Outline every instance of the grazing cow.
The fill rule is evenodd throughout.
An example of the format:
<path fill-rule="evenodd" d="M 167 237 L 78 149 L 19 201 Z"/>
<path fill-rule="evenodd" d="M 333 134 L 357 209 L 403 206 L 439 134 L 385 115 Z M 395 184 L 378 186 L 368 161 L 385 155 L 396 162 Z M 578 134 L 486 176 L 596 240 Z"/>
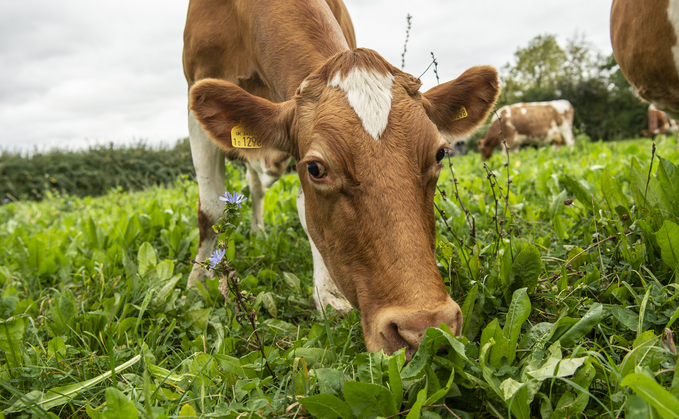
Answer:
<path fill-rule="evenodd" d="M 426 328 L 445 323 L 456 333 L 460 332 L 462 316 L 459 306 L 449 297 L 437 267 L 435 256 L 435 219 L 433 200 L 442 159 L 449 147 L 441 134 L 456 136 L 467 134 L 485 119 L 500 92 L 496 69 L 485 66 L 471 68 L 456 79 L 419 93 L 420 80 L 397 69 L 372 50 L 355 48 L 352 24 L 341 0 L 234 0 L 228 1 L 190 0 L 184 39 L 184 69 L 189 86 L 189 121 L 191 146 L 199 187 L 199 207 L 200 239 L 197 260 L 204 260 L 214 248 L 215 239 L 209 226 L 221 215 L 222 206 L 217 199 L 224 190 L 224 153 L 263 167 L 262 173 L 248 170 L 248 180 L 264 174 L 274 179 L 280 172 L 265 168 L 270 161 L 281 162 L 291 155 L 296 161 L 301 187 L 297 202 L 300 219 L 311 244 L 314 267 L 314 299 L 317 307 L 328 305 L 347 310 L 351 305 L 360 311 L 367 350 L 391 352 L 405 347 L 408 359 L 417 348 Z M 240 148 L 234 132 L 246 132 L 256 148 Z M 189 281 L 200 280 L 203 272 L 193 267 Z"/>
<path fill-rule="evenodd" d="M 662 111 L 658 110 L 655 106 L 651 104 L 648 111 L 648 130 L 643 130 L 641 135 L 648 137 L 653 137 L 660 134 L 665 138 L 666 134 L 674 134 L 679 132 L 679 127 L 676 120 L 670 118 Z"/>
<path fill-rule="evenodd" d="M 484 139 L 478 141 L 478 150 L 484 160 L 491 156 L 495 148 L 502 147 L 503 135 L 507 143 L 507 147 L 511 150 L 517 151 L 521 145 L 550 145 L 559 146 L 565 144 L 572 147 L 574 143 L 572 129 L 574 113 L 573 107 L 566 99 L 547 102 L 518 103 L 502 107 L 498 112 L 501 118 L 502 126 L 497 116 L 493 116 L 490 126 Z"/>
<path fill-rule="evenodd" d="M 658 109 L 667 113 L 670 118 L 679 119 L 679 3 L 675 0 L 614 0 L 612 4 L 610 33 L 614 55 L 621 70 L 640 98 L 655 105 Z"/>

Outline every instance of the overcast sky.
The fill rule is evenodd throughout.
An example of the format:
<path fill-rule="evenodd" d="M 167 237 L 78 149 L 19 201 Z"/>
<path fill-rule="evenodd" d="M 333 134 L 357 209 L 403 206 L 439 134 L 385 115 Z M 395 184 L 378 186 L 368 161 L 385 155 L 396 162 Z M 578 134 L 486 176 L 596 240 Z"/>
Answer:
<path fill-rule="evenodd" d="M 0 2 L 0 148 L 12 151 L 57 147 L 73 149 L 108 142 L 127 144 L 142 140 L 150 144 L 173 144 L 177 139 L 188 136 L 186 117 L 186 85 L 181 66 L 182 35 L 188 1 L 164 0 L 21 0 Z M 376 50 L 395 66 L 400 67 L 406 28 L 406 14 L 413 15 L 405 70 L 418 77 L 431 62 L 430 51 L 436 55 L 441 82 L 453 79 L 470 66 L 484 64 L 500 67 L 511 61 L 518 47 L 525 47 L 530 39 L 541 34 L 555 34 L 562 45 L 577 32 L 584 34 L 598 52 L 610 55 L 609 16 L 612 0 L 392 0 L 344 0 L 354 23 L 358 45 Z M 437 83 L 431 70 L 422 77 L 424 91 Z"/>

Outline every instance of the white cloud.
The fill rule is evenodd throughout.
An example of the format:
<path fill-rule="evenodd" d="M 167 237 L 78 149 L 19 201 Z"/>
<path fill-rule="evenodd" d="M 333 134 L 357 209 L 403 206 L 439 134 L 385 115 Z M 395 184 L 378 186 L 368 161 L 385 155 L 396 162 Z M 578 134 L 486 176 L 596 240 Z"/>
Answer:
<path fill-rule="evenodd" d="M 188 135 L 186 116 L 186 87 L 181 64 L 182 36 L 188 1 L 135 0 L 61 0 L 54 2 L 38 0 L 0 2 L 0 147 L 10 150 L 57 146 L 70 148 L 110 141 L 128 143 L 142 138 L 153 144 L 170 143 Z M 536 0 L 479 0 L 474 2 L 458 0 L 345 0 L 356 29 L 358 45 L 374 49 L 400 68 L 408 12 L 413 18 L 405 69 L 418 77 L 431 62 L 430 51 L 436 54 L 441 81 L 452 79 L 474 64 L 489 64 L 500 67 L 511 60 L 516 49 L 538 34 L 555 33 L 562 43 L 578 29 L 603 53 L 610 53 L 609 28 L 608 23 L 611 0 L 572 0 L 568 2 Z M 431 70 L 423 78 L 426 89 L 437 83 Z"/>

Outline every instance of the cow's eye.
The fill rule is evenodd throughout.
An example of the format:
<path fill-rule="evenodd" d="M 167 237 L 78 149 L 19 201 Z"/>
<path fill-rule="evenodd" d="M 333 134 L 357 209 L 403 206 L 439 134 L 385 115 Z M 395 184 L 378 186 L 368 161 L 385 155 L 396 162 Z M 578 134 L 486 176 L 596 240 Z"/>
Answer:
<path fill-rule="evenodd" d="M 446 149 L 444 148 L 440 148 L 436 155 L 436 160 L 437 162 L 441 162 L 443 158 L 444 158 L 446 154 Z"/>
<path fill-rule="evenodd" d="M 320 179 L 325 177 L 327 175 L 326 168 L 321 164 L 315 161 L 312 161 L 307 163 L 307 167 L 308 171 L 312 178 L 316 179 Z"/>

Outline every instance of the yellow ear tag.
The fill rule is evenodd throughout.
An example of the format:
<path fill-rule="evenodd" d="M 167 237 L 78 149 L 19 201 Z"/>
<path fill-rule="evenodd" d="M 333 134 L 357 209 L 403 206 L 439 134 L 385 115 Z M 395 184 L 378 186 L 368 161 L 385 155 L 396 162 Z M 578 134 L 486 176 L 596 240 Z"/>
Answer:
<path fill-rule="evenodd" d="M 452 121 L 455 121 L 466 118 L 468 116 L 466 108 L 463 105 L 453 116 Z"/>
<path fill-rule="evenodd" d="M 231 133 L 232 146 L 235 148 L 244 148 L 248 149 L 255 148 L 262 148 L 261 140 L 256 137 L 254 133 L 247 131 L 241 123 L 240 123 L 232 128 Z"/>

